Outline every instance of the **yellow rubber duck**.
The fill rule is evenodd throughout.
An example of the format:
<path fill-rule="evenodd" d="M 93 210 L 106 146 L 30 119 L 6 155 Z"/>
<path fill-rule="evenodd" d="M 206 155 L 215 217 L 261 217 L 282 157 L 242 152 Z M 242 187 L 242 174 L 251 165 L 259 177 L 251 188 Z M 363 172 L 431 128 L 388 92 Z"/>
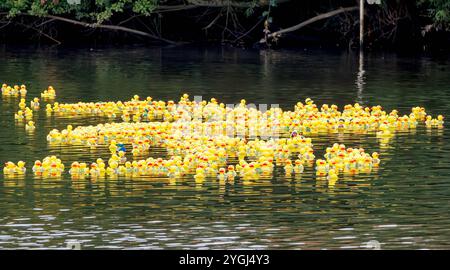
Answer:
<path fill-rule="evenodd" d="M 329 167 L 326 161 L 322 159 L 318 159 L 316 162 L 316 176 L 324 176 L 328 173 Z"/>
<path fill-rule="evenodd" d="M 30 108 L 26 107 L 24 113 L 25 119 L 27 120 L 31 120 L 33 117 L 33 112 Z"/>
<path fill-rule="evenodd" d="M 34 99 L 30 101 L 30 107 L 34 110 L 38 110 L 40 106 L 39 99 L 40 98 L 35 97 Z"/>
<path fill-rule="evenodd" d="M 27 131 L 34 131 L 35 129 L 35 125 L 33 121 L 30 121 L 26 124 L 25 129 Z"/>
<path fill-rule="evenodd" d="M 84 177 L 89 175 L 90 173 L 90 171 L 85 162 L 81 162 L 80 164 L 79 162 L 79 173 L 81 177 Z"/>
<path fill-rule="evenodd" d="M 45 111 L 46 111 L 47 114 L 51 114 L 53 111 L 51 104 L 47 104 L 46 107 Z"/>
<path fill-rule="evenodd" d="M 80 175 L 80 163 L 78 162 L 73 162 L 71 165 L 71 167 L 69 171 L 70 175 L 75 176 L 73 175 L 77 176 Z"/>
<path fill-rule="evenodd" d="M 22 110 L 19 110 L 15 115 L 15 120 L 20 121 L 24 119 L 25 119 L 25 117 Z"/>
<path fill-rule="evenodd" d="M 91 163 L 90 168 L 90 169 L 89 173 L 91 178 L 96 178 L 100 176 L 100 171 L 98 167 L 97 163 Z"/>
<path fill-rule="evenodd" d="M 235 167 L 233 165 L 229 165 L 227 169 L 228 169 L 227 175 L 227 179 L 231 181 L 233 181 L 235 178 L 237 174 L 235 170 Z"/>
<path fill-rule="evenodd" d="M 21 85 L 19 92 L 21 96 L 26 96 L 27 94 L 27 90 L 25 85 Z"/>
<path fill-rule="evenodd" d="M 328 172 L 327 180 L 329 180 L 331 182 L 336 182 L 338 179 L 339 178 L 335 170 L 334 169 L 330 169 Z"/>
<path fill-rule="evenodd" d="M 42 98 L 53 99 L 56 97 L 56 93 L 55 89 L 51 86 L 49 86 L 47 90 L 44 90 L 41 94 L 41 96 Z"/>
<path fill-rule="evenodd" d="M 304 169 L 303 163 L 302 160 L 298 159 L 296 159 L 295 162 L 294 170 L 295 174 L 299 174 L 303 173 Z"/>
<path fill-rule="evenodd" d="M 203 168 L 200 167 L 195 170 L 195 174 L 194 176 L 195 180 L 200 181 L 204 180 L 206 176 L 205 177 L 205 173 Z"/>
<path fill-rule="evenodd" d="M 40 160 L 36 160 L 34 163 L 33 167 L 32 168 L 33 173 L 38 174 L 42 173 L 43 172 L 42 163 Z"/>
<path fill-rule="evenodd" d="M 288 160 L 286 160 L 284 168 L 286 176 L 287 175 L 291 175 L 294 171 L 294 165 L 293 167 L 292 162 L 289 158 Z"/>
<path fill-rule="evenodd" d="M 18 174 L 25 174 L 26 170 L 25 166 L 25 162 L 21 161 L 19 161 L 18 160 L 17 165 L 15 169 L 15 172 Z"/>
<path fill-rule="evenodd" d="M 426 118 L 425 123 L 426 127 L 431 128 L 433 124 L 432 117 L 431 115 L 427 115 Z"/>
<path fill-rule="evenodd" d="M 3 173 L 6 175 L 10 175 L 15 173 L 16 171 L 16 166 L 13 162 L 9 161 L 7 162 L 6 162 L 4 167 L 3 169 Z"/>
<path fill-rule="evenodd" d="M 119 163 L 122 164 L 126 163 L 127 159 L 125 155 L 125 152 L 123 151 L 119 151 L 118 154 L 119 159 Z"/>
<path fill-rule="evenodd" d="M 118 174 L 118 170 L 117 169 L 119 165 L 118 164 L 116 161 L 112 161 L 109 165 L 106 170 L 106 174 L 109 176 L 117 175 Z"/>
<path fill-rule="evenodd" d="M 10 94 L 10 87 L 6 84 L 2 84 L 1 91 L 3 96 L 9 96 Z"/>
<path fill-rule="evenodd" d="M 380 163 L 379 154 L 377 152 L 373 152 L 372 155 L 372 164 L 374 167 L 378 167 Z"/>
<path fill-rule="evenodd" d="M 217 177 L 218 179 L 223 181 L 223 180 L 227 179 L 226 170 L 225 168 L 219 168 Z"/>
<path fill-rule="evenodd" d="M 442 115 L 438 115 L 437 118 L 437 123 L 435 123 L 439 126 L 437 127 L 442 127 L 444 123 L 444 117 Z"/>
<path fill-rule="evenodd" d="M 20 101 L 19 105 L 18 105 L 21 110 L 24 110 L 26 106 L 26 101 L 23 97 Z"/>

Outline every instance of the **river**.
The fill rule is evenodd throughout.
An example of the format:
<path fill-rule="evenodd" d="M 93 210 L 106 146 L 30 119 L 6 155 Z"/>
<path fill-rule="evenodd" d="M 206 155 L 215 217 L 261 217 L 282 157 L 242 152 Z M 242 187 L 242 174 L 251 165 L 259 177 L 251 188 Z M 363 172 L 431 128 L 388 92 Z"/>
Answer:
<path fill-rule="evenodd" d="M 287 178 L 279 168 L 272 179 L 261 180 L 251 186 L 237 182 L 222 186 L 212 178 L 199 187 L 192 177 L 174 181 L 164 178 L 72 181 L 67 173 L 62 179 L 45 180 L 34 178 L 31 173 L 22 178 L 7 179 L 0 175 L 0 248 L 65 248 L 68 241 L 78 241 L 83 249 L 351 249 L 365 248 L 368 241 L 379 241 L 381 249 L 441 249 L 450 247 L 450 140 L 448 128 L 429 131 L 422 125 L 415 132 L 400 133 L 386 145 L 380 144 L 374 134 L 356 135 L 347 134 L 313 136 L 314 149 L 321 151 L 335 142 L 381 152 L 381 166 L 376 173 L 341 179 L 332 189 L 321 181 L 316 181 L 313 170 L 308 168 L 301 178 Z M 28 101 L 50 85 L 57 89 L 57 102 L 128 100 L 135 94 L 166 100 L 177 100 L 185 92 L 208 100 L 214 96 L 224 103 L 237 103 L 244 97 L 249 103 L 275 105 L 292 110 L 295 103 L 309 97 L 319 104 L 324 103 L 342 105 L 358 102 L 366 106 L 381 105 L 387 110 L 398 109 L 401 114 L 409 114 L 412 106 L 423 106 L 433 115 L 441 114 L 450 118 L 450 61 L 424 57 L 403 57 L 387 53 L 367 53 L 361 67 L 357 54 L 311 50 L 293 51 L 259 51 L 223 48 L 193 48 L 189 47 L 149 48 L 65 49 L 61 48 L 33 49 L 2 47 L 0 51 L 0 83 L 28 85 Z M 81 147 L 53 146 L 47 145 L 46 136 L 51 129 L 105 122 L 103 118 L 68 118 L 46 117 L 44 110 L 39 111 L 35 119 L 37 128 L 35 134 L 29 134 L 13 120 L 19 99 L 3 98 L 0 104 L 0 162 L 25 160 L 29 169 L 35 160 L 51 154 L 59 156 L 67 166 L 76 159 L 90 162 L 99 156 L 106 157 L 107 149 L 91 150 Z M 164 157 L 164 152 L 155 151 L 151 155 Z"/>

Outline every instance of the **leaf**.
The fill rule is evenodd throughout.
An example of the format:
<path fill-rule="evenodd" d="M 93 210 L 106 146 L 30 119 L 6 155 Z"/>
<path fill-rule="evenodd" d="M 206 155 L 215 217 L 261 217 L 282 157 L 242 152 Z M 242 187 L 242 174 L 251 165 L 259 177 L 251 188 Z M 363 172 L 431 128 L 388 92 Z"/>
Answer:
<path fill-rule="evenodd" d="M 248 8 L 245 10 L 245 14 L 248 18 L 249 17 L 254 14 L 254 9 L 250 7 L 251 8 Z"/>

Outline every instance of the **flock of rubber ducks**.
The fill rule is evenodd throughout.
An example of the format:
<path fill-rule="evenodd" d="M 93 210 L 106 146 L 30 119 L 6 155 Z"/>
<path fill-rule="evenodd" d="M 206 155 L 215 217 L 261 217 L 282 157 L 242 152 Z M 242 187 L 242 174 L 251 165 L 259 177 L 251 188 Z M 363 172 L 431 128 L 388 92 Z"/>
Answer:
<path fill-rule="evenodd" d="M 27 90 L 25 85 L 21 85 L 20 87 L 17 85 L 12 86 L 12 87 L 6 84 L 2 84 L 1 93 L 2 91 L 2 96 L 16 96 L 14 97 L 20 96 L 25 97 L 27 94 Z"/>
<path fill-rule="evenodd" d="M 197 182 L 209 177 L 232 181 L 236 178 L 251 180 L 272 177 L 275 170 L 282 169 L 286 176 L 301 176 L 306 166 L 315 169 L 317 178 L 327 179 L 331 183 L 335 183 L 341 175 L 357 175 L 363 173 L 370 173 L 379 167 L 380 161 L 378 152 L 367 153 L 361 148 L 353 148 L 336 143 L 326 149 L 323 158 L 316 158 L 310 134 L 348 133 L 356 134 L 373 133 L 379 138 L 389 139 L 400 131 L 415 129 L 420 121 L 430 128 L 443 128 L 444 117 L 440 115 L 434 119 L 421 107 L 414 107 L 408 115 L 399 115 L 398 110 L 386 111 L 380 106 L 365 107 L 358 104 L 346 105 L 341 112 L 336 105 L 323 104 L 320 108 L 309 98 L 296 104 L 293 111 L 285 111 L 279 108 L 271 108 L 264 111 L 248 105 L 244 99 L 237 106 L 229 107 L 213 98 L 209 101 L 191 101 L 188 94 L 184 94 L 178 102 L 154 100 L 150 97 L 143 99 L 136 95 L 129 101 L 107 102 L 47 103 L 45 109 L 48 116 L 88 117 L 101 116 L 122 121 L 94 125 L 74 127 L 70 124 L 63 130 L 52 129 L 46 137 L 49 144 L 81 145 L 93 149 L 108 149 L 110 154 L 108 159 L 97 158 L 93 163 L 73 162 L 70 166 L 69 173 L 72 178 L 102 178 L 156 176 L 175 178 L 193 175 Z M 19 110 L 15 115 L 16 121 L 27 121 L 26 130 L 34 130 L 33 112 L 40 109 L 39 97 L 32 99 L 28 108 L 25 97 L 27 87 L 23 85 L 11 87 L 4 84 L 1 91 L 4 96 L 21 96 Z M 64 163 L 55 156 L 51 156 L 35 161 L 32 172 L 43 178 L 60 177 L 64 172 Z M 16 164 L 7 161 L 4 168 L 4 174 L 26 174 L 25 163 L 21 160 Z M 154 148 L 162 148 L 167 151 L 168 159 L 150 157 Z M 50 86 L 41 94 L 42 98 L 56 98 L 55 90 Z"/>
<path fill-rule="evenodd" d="M 3 84 L 1 89 L 3 97 L 16 97 L 20 95 L 21 99 L 18 105 L 19 109 L 15 114 L 15 118 L 16 122 L 21 122 L 26 121 L 25 130 L 31 132 L 35 130 L 35 123 L 36 122 L 32 121 L 33 117 L 33 111 L 36 111 L 40 109 L 40 101 L 38 97 L 33 98 L 30 102 L 30 106 L 28 107 L 26 102 L 26 98 L 27 90 L 25 85 L 20 86 L 16 85 L 12 87 L 7 85 L 8 84 Z M 55 89 L 51 86 L 50 86 L 45 90 L 41 93 L 41 98 L 47 100 L 51 100 L 56 97 L 56 93 Z M 47 108 L 52 106 L 49 104 L 47 104 Z"/>
<path fill-rule="evenodd" d="M 1 90 L 2 96 L 9 97 L 7 96 L 16 97 L 20 96 L 25 98 L 28 92 L 26 87 L 27 86 L 22 84 L 21 86 L 17 85 L 11 86 L 4 83 L 5 84 L 2 84 Z M 49 99 L 53 99 L 56 97 L 56 93 L 55 89 L 51 86 L 50 86 L 40 94 L 41 98 Z"/>

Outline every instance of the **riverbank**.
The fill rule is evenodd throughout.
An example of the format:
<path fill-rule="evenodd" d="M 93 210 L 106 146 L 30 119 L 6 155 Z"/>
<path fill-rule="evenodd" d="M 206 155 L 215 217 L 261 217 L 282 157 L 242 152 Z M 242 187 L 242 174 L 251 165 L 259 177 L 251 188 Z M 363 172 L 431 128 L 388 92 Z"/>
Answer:
<path fill-rule="evenodd" d="M 0 6 L 0 43 L 12 45 L 25 44 L 83 46 L 101 46 L 106 44 L 123 45 L 137 44 L 154 45 L 207 44 L 211 45 L 226 44 L 230 46 L 245 48 L 269 48 L 273 49 L 294 48 L 340 48 L 346 50 L 358 49 L 359 27 L 358 5 L 351 1 L 344 0 L 327 3 L 284 0 L 286 1 L 255 1 L 255 5 L 245 1 L 240 4 L 232 1 L 226 6 L 224 1 L 212 1 L 215 5 L 195 1 L 191 5 L 171 6 L 148 6 L 147 13 L 134 7 L 132 2 L 120 7 L 99 6 L 95 11 L 90 7 L 68 5 L 61 0 L 56 4 L 46 1 L 33 9 L 27 6 L 15 7 Z M 448 52 L 450 45 L 449 21 L 443 16 L 437 17 L 437 14 L 447 14 L 446 7 L 424 1 L 397 1 L 376 5 L 365 5 L 365 50 L 380 50 L 439 53 Z M 176 4 L 178 1 L 169 1 L 169 4 Z"/>

